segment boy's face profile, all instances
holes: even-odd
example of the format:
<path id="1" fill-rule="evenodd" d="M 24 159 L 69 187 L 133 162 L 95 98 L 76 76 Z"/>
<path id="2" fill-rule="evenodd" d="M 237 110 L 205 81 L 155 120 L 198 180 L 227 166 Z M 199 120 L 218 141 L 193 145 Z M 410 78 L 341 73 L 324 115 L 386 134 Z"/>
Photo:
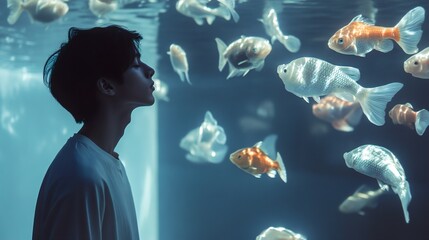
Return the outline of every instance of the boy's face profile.
<path id="1" fill-rule="evenodd" d="M 121 98 L 126 103 L 134 107 L 144 106 L 148 106 L 154 103 L 153 91 L 155 90 L 154 85 L 154 81 L 151 79 L 155 72 L 152 68 L 147 65 L 140 60 L 140 56 L 136 54 L 136 56 L 131 64 L 123 74 L 122 77 L 123 83 L 116 85 L 116 92 L 117 96 Z"/>

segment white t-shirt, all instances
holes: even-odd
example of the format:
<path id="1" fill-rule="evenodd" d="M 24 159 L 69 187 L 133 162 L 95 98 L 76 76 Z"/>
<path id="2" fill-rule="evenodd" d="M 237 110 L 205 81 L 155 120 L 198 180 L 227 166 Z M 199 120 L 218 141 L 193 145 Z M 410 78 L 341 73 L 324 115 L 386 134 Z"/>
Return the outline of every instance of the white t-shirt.
<path id="1" fill-rule="evenodd" d="M 36 207 L 33 231 L 33 240 L 41 240 L 58 239 L 65 240 L 69 239 L 108 240 L 134 240 L 139 239 L 135 208 L 129 182 L 123 165 L 120 161 L 103 150 L 88 138 L 80 134 L 76 134 L 70 138 L 57 155 L 47 171 L 40 189 Z"/>

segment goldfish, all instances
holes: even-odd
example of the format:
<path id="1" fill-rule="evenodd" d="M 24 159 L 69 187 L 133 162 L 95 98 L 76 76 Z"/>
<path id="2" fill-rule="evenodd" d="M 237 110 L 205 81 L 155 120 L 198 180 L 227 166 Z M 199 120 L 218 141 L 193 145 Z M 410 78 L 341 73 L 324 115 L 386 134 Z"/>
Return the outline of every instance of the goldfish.
<path id="1" fill-rule="evenodd" d="M 286 183 L 287 181 L 286 169 L 283 162 L 282 158 L 279 152 L 277 152 L 276 160 L 271 160 L 275 152 L 275 144 L 278 136 L 273 134 L 268 136 L 264 140 L 257 143 L 254 146 L 240 149 L 236 151 L 230 155 L 230 159 L 232 163 L 241 169 L 257 178 L 260 178 L 262 174 L 268 173 L 267 174 L 269 177 L 274 178 L 277 172 L 282 180 Z"/>
<path id="2" fill-rule="evenodd" d="M 305 236 L 301 235 L 283 227 L 269 227 L 256 237 L 256 240 L 304 240 L 308 239 Z"/>
<path id="3" fill-rule="evenodd" d="M 428 47 L 416 54 L 407 59 L 404 63 L 404 70 L 407 74 L 408 73 L 412 74 L 412 76 L 423 79 L 429 79 L 429 47 Z"/>
<path id="4" fill-rule="evenodd" d="M 327 96 L 322 98 L 319 103 L 313 104 L 312 109 L 313 115 L 321 119 L 330 123 L 337 130 L 347 132 L 353 131 L 355 126 L 359 123 L 363 113 L 359 103 L 354 101 L 355 102 L 346 101 L 341 99 L 334 96 Z"/>
<path id="5" fill-rule="evenodd" d="M 387 104 L 393 97 L 404 85 L 400 83 L 394 83 L 372 88 L 365 88 L 361 86 L 356 82 L 360 77 L 360 71 L 356 68 L 345 66 L 337 66 L 322 60 L 316 58 L 306 57 L 302 57 L 292 61 L 287 64 L 278 65 L 277 72 L 280 78 L 283 82 L 286 90 L 302 98 L 309 103 L 308 97 L 312 97 L 316 102 L 320 102 L 320 96 L 328 95 L 332 95 L 348 101 L 358 101 L 364 113 L 370 122 L 378 126 L 384 125 L 385 121 L 385 109 Z"/>
<path id="6" fill-rule="evenodd" d="M 7 7 L 11 10 L 7 20 L 9 24 L 14 25 L 21 15 L 24 10 L 30 15 L 32 20 L 44 23 L 48 23 L 56 20 L 62 17 L 67 13 L 69 9 L 68 5 L 64 2 L 60 0 L 29 0 L 24 2 L 21 0 L 7 0 Z"/>
<path id="7" fill-rule="evenodd" d="M 115 0 L 89 0 L 89 8 L 92 13 L 99 18 L 100 18 L 113 11 L 117 9 L 118 9 L 118 2 Z"/>
<path id="8" fill-rule="evenodd" d="M 258 37 L 248 37 L 242 36 L 237 40 L 236 40 L 227 46 L 221 39 L 217 38 L 215 39 L 219 55 L 219 63 L 218 65 L 219 71 L 222 71 L 228 61 L 229 69 L 229 74 L 226 79 L 237 76 L 245 76 L 250 70 L 255 69 L 259 72 L 263 67 L 265 62 L 265 58 L 268 56 L 272 49 L 271 45 L 268 40 Z"/>
<path id="9" fill-rule="evenodd" d="M 232 17 L 235 22 L 238 22 L 239 18 L 238 13 L 234 10 L 235 6 L 235 0 L 217 0 L 219 3 L 219 7 L 215 8 L 210 8 L 205 5 L 212 0 L 178 0 L 176 3 L 176 10 L 180 13 L 186 16 L 193 18 L 197 25 L 204 25 L 204 18 L 210 26 L 212 24 L 216 17 L 221 17 L 228 21 Z"/>
<path id="10" fill-rule="evenodd" d="M 170 59 L 172 66 L 174 70 L 179 76 L 182 82 L 186 81 L 190 84 L 191 84 L 188 73 L 189 69 L 188 61 L 187 58 L 186 53 L 180 46 L 175 44 L 170 44 L 170 49 L 167 53 L 170 57 Z"/>
<path id="11" fill-rule="evenodd" d="M 185 137 L 181 139 L 180 143 L 180 147 L 188 152 L 186 156 L 186 159 L 192 162 L 197 163 L 219 163 L 223 161 L 226 154 L 228 148 L 226 144 L 227 137 L 223 128 L 217 122 L 210 111 L 207 111 L 203 122 L 200 126 L 190 131 Z"/>
<path id="12" fill-rule="evenodd" d="M 412 106 L 409 102 L 405 104 L 397 104 L 389 111 L 389 115 L 392 120 L 394 124 L 399 124 L 404 125 L 412 129 L 415 129 L 418 135 L 423 135 L 425 131 L 429 124 L 429 112 L 425 109 L 420 110 L 416 112 L 414 111 Z"/>
<path id="13" fill-rule="evenodd" d="M 339 207 L 339 211 L 343 213 L 357 213 L 360 215 L 365 215 L 364 209 L 370 207 L 376 207 L 378 198 L 386 192 L 384 189 L 380 189 L 374 190 L 370 188 L 366 185 L 361 185 L 352 195 L 348 197 L 341 203 Z"/>
<path id="14" fill-rule="evenodd" d="M 272 44 L 277 40 L 282 44 L 284 45 L 287 50 L 294 53 L 298 51 L 299 51 L 301 44 L 300 40 L 296 37 L 291 35 L 284 35 L 280 29 L 278 20 L 276 12 L 273 8 L 271 8 L 263 14 L 263 18 L 259 19 L 264 25 L 266 33 L 271 37 L 271 44 Z"/>
<path id="15" fill-rule="evenodd" d="M 408 12 L 399 22 L 395 27 L 385 27 L 375 26 L 372 21 L 359 15 L 352 19 L 350 23 L 339 30 L 329 39 L 328 44 L 329 48 L 335 51 L 343 54 L 360 56 L 363 57 L 374 49 L 384 53 L 391 51 L 394 48 L 392 40 L 394 40 L 402 49 L 406 54 L 413 54 L 419 51 L 417 45 L 419 42 L 423 32 L 421 29 L 425 16 L 425 11 L 423 7 L 418 6 Z"/>
<path id="16" fill-rule="evenodd" d="M 346 165 L 360 173 L 376 179 L 381 189 L 388 191 L 389 185 L 395 193 L 399 196 L 401 202 L 406 223 L 409 223 L 409 219 L 408 206 L 412 198 L 409 184 L 406 178 L 404 170 L 399 161 L 391 151 L 383 147 L 374 145 L 367 144 L 356 148 L 348 152 L 344 153 L 343 157 L 344 157 Z"/>

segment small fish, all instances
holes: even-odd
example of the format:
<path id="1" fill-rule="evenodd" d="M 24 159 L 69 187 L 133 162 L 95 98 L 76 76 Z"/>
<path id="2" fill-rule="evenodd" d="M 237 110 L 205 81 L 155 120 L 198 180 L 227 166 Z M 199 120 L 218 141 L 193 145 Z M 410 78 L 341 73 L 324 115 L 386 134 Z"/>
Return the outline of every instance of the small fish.
<path id="1" fill-rule="evenodd" d="M 360 173 L 376 179 L 381 189 L 388 190 L 390 186 L 395 193 L 399 196 L 401 202 L 406 223 L 409 223 L 409 219 L 408 206 L 412 198 L 408 181 L 406 181 L 406 177 L 403 168 L 398 160 L 391 151 L 383 147 L 366 144 L 352 150 L 352 151 L 344 153 L 343 157 L 344 157 L 347 167 L 352 168 Z"/>
<path id="2" fill-rule="evenodd" d="M 304 240 L 308 239 L 304 236 L 300 234 L 298 234 L 288 229 L 281 227 L 269 227 L 256 237 L 256 240 Z"/>
<path id="3" fill-rule="evenodd" d="M 169 102 L 168 91 L 168 85 L 164 82 L 158 79 L 153 79 L 154 83 L 154 86 L 155 90 L 153 93 L 155 97 L 161 100 Z"/>
<path id="4" fill-rule="evenodd" d="M 291 35 L 284 35 L 280 29 L 278 20 L 276 12 L 273 8 L 271 8 L 264 14 L 263 15 L 263 19 L 259 19 L 264 25 L 266 33 L 271 37 L 271 44 L 275 43 L 276 38 L 281 44 L 283 44 L 288 51 L 295 53 L 295 52 L 299 51 L 301 44 L 300 40 L 296 37 Z"/>
<path id="5" fill-rule="evenodd" d="M 370 20 L 359 15 L 352 19 L 350 23 L 336 32 L 329 40 L 328 43 L 329 48 L 337 52 L 344 54 L 365 57 L 365 54 L 370 52 L 374 49 L 384 53 L 391 51 L 393 48 L 393 44 L 392 40 L 396 41 L 406 54 L 413 54 L 419 51 L 417 45 L 419 42 L 423 32 L 421 28 L 425 18 L 425 11 L 423 7 L 418 6 L 407 13 L 399 22 L 396 26 L 389 28 L 377 26 Z"/>
<path id="6" fill-rule="evenodd" d="M 412 76 L 423 79 L 429 79 L 429 47 L 428 47 L 416 54 L 407 59 L 404 63 L 404 71 L 408 73 L 412 74 Z"/>
<path id="7" fill-rule="evenodd" d="M 404 125 L 412 129 L 415 129 L 419 136 L 423 135 L 425 131 L 429 124 L 429 112 L 425 109 L 415 112 L 410 102 L 405 104 L 397 104 L 389 111 L 389 115 L 392 120 L 394 124 L 399 124 Z"/>
<path id="8" fill-rule="evenodd" d="M 7 0 L 7 7 L 10 8 L 10 13 L 7 20 L 9 24 L 14 25 L 21 15 L 24 10 L 30 15 L 32 20 L 44 23 L 48 23 L 56 20 L 62 17 L 67 13 L 69 9 L 68 5 L 64 2 L 60 0 L 30 0 L 26 1 L 18 0 Z"/>
<path id="9" fill-rule="evenodd" d="M 359 103 L 355 101 L 353 102 L 343 100 L 334 96 L 327 96 L 322 98 L 319 103 L 313 104 L 312 109 L 313 115 L 321 119 L 330 123 L 335 129 L 340 131 L 349 132 L 353 131 L 355 126 L 359 123 L 363 113 Z"/>
<path id="10" fill-rule="evenodd" d="M 107 14 L 113 11 L 118 9 L 118 2 L 115 0 L 89 0 L 89 8 L 92 13 L 99 18 L 101 18 L 105 16 Z"/>
<path id="11" fill-rule="evenodd" d="M 180 46 L 175 44 L 170 44 L 170 49 L 167 53 L 170 57 L 170 59 L 172 66 L 174 70 L 179 76 L 182 82 L 186 81 L 190 84 L 191 84 L 188 73 L 189 69 L 186 53 Z"/>
<path id="12" fill-rule="evenodd" d="M 219 7 L 215 8 L 210 8 L 205 5 L 212 0 L 178 0 L 176 3 L 176 10 L 180 13 L 186 16 L 193 18 L 197 25 L 204 25 L 204 18 L 210 26 L 212 24 L 216 17 L 221 17 L 228 21 L 232 17 L 235 22 L 238 22 L 239 18 L 238 14 L 235 10 L 235 0 L 217 0 L 219 3 Z"/>
<path id="13" fill-rule="evenodd" d="M 247 37 L 241 36 L 241 38 L 233 42 L 227 46 L 221 39 L 217 38 L 215 39 L 219 55 L 219 63 L 218 65 L 219 71 L 222 71 L 228 61 L 229 69 L 229 74 L 226 79 L 236 76 L 245 76 L 250 70 L 255 69 L 259 72 L 263 67 L 265 62 L 265 58 L 268 56 L 272 49 L 271 45 L 268 40 L 258 37 Z"/>
<path id="14" fill-rule="evenodd" d="M 227 138 L 223 128 L 219 126 L 210 111 L 206 111 L 203 123 L 199 127 L 190 131 L 180 142 L 180 147 L 188 152 L 186 156 L 187 160 L 196 163 L 219 163 L 223 161 L 227 152 L 228 147 L 225 145 Z"/>
<path id="15" fill-rule="evenodd" d="M 365 215 L 364 209 L 370 207 L 376 207 L 378 198 L 386 192 L 384 189 L 380 189 L 374 190 L 370 188 L 366 185 L 362 185 L 350 196 L 345 199 L 339 206 L 339 211 L 343 213 L 357 213 L 360 215 Z"/>
<path id="16" fill-rule="evenodd" d="M 240 149 L 231 154 L 230 157 L 231 162 L 241 169 L 250 174 L 258 178 L 263 174 L 267 173 L 268 177 L 274 178 L 277 170 L 281 179 L 286 183 L 287 181 L 286 169 L 283 163 L 281 155 L 277 152 L 276 161 L 272 160 L 272 157 L 275 153 L 275 144 L 277 139 L 277 135 L 270 135 L 265 138 L 263 142 L 256 143 L 253 147 Z"/>
<path id="17" fill-rule="evenodd" d="M 360 77 L 360 70 L 355 68 L 344 66 L 337 66 L 316 58 L 307 57 L 303 57 L 294 60 L 287 64 L 278 65 L 277 72 L 284 84 L 286 90 L 302 98 L 309 103 L 308 97 L 312 97 L 316 102 L 320 102 L 320 96 L 328 95 L 330 94 L 348 101 L 358 101 L 364 113 L 370 122 L 378 126 L 384 125 L 385 121 L 385 109 L 387 104 L 393 97 L 404 85 L 400 83 L 391 83 L 386 85 L 373 88 L 365 88 L 361 86 L 356 82 Z"/>

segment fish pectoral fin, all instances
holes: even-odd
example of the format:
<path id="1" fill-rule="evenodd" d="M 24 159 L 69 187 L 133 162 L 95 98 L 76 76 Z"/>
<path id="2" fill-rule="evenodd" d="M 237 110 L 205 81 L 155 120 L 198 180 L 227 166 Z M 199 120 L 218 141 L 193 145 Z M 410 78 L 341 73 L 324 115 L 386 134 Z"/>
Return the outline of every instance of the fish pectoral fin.
<path id="1" fill-rule="evenodd" d="M 375 49 L 381 52 L 385 53 L 390 51 L 393 50 L 394 46 L 393 41 L 388 39 L 384 40 L 382 40 L 377 42 L 374 46 L 374 50 Z"/>
<path id="2" fill-rule="evenodd" d="M 339 70 L 348 75 L 352 80 L 357 81 L 360 79 L 360 70 L 356 68 L 348 66 L 338 66 Z"/>
<path id="3" fill-rule="evenodd" d="M 200 26 L 202 26 L 204 23 L 203 19 L 199 18 L 193 18 L 196 24 Z"/>
<path id="4" fill-rule="evenodd" d="M 264 65 L 264 61 L 263 61 L 254 69 L 257 71 L 261 71 L 263 69 Z"/>
<path id="5" fill-rule="evenodd" d="M 261 174 L 251 174 L 257 178 L 261 178 Z"/>
<path id="6" fill-rule="evenodd" d="M 276 174 L 276 171 L 275 170 L 271 170 L 267 172 L 267 175 L 271 178 L 275 178 Z"/>
<path id="7" fill-rule="evenodd" d="M 302 97 L 308 104 L 309 102 L 309 101 L 308 97 Z"/>
<path id="8" fill-rule="evenodd" d="M 337 130 L 345 132 L 350 132 L 354 131 L 354 128 L 348 124 L 346 120 L 344 119 L 339 119 L 341 120 L 333 121 L 332 124 L 333 128 L 335 128 Z"/>
<path id="9" fill-rule="evenodd" d="M 215 18 L 216 17 L 211 15 L 206 17 L 206 22 L 207 20 L 208 25 L 212 25 L 213 21 L 214 23 Z"/>
<path id="10" fill-rule="evenodd" d="M 379 185 L 382 190 L 383 188 L 383 191 L 388 191 L 389 189 L 389 185 L 386 184 L 379 180 L 377 180 L 378 184 Z"/>
<path id="11" fill-rule="evenodd" d="M 314 96 L 312 97 L 315 102 L 319 103 L 320 101 L 320 96 Z"/>

